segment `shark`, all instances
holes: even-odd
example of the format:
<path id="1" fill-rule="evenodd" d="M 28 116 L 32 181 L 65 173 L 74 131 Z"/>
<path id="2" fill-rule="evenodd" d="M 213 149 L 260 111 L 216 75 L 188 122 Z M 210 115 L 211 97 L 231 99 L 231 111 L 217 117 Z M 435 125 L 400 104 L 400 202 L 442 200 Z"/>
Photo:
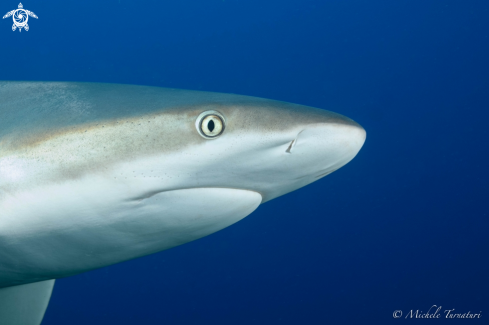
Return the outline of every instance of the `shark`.
<path id="1" fill-rule="evenodd" d="M 266 202 L 314 182 L 339 169 L 355 157 L 365 143 L 366 131 L 358 123 L 342 115 L 325 110 L 279 101 L 239 95 L 120 84 L 64 82 L 24 82 L 0 81 L 0 325 L 40 325 L 49 302 L 55 280 L 162 251 L 204 237 L 238 222 Z"/>

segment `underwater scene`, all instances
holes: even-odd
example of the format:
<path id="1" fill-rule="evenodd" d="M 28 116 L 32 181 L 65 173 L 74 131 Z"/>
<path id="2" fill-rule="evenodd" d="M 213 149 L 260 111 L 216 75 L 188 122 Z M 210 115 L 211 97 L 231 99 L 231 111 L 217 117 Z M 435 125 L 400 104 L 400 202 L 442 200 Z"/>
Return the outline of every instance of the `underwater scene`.
<path id="1" fill-rule="evenodd" d="M 0 206 L 0 325 L 212 324 L 216 325 L 285 324 L 395 324 L 419 322 L 446 324 L 489 324 L 489 2 L 481 0 L 374 1 L 302 0 L 57 1 L 27 0 L 21 3 L 5 0 L 0 3 Z"/>

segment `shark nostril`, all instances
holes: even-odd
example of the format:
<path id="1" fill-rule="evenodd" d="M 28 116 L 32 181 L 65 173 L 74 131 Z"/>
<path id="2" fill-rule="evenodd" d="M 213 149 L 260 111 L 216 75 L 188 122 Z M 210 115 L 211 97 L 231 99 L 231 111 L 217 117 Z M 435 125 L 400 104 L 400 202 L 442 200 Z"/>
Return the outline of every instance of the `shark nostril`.
<path id="1" fill-rule="evenodd" d="M 297 140 L 299 136 L 304 130 L 303 130 L 299 132 L 294 140 L 292 140 L 286 151 L 286 153 L 291 153 L 293 149 L 297 142 Z"/>
<path id="2" fill-rule="evenodd" d="M 286 153 L 291 153 L 293 147 L 295 142 L 295 138 L 294 141 L 293 139 L 286 151 Z"/>

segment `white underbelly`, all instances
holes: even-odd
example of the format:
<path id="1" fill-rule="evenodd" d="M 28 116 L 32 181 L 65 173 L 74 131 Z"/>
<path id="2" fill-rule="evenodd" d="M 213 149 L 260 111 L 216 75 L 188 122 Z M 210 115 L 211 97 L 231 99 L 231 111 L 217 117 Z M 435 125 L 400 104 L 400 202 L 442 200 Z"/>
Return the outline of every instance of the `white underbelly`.
<path id="1" fill-rule="evenodd" d="M 40 187 L 35 189 L 2 196 L 0 200 L 0 287 L 67 276 L 157 252 L 203 237 L 226 227 L 245 217 L 255 210 L 262 201 L 260 193 L 246 190 L 223 188 L 201 188 L 183 189 L 160 192 L 146 192 L 139 197 L 132 195 L 128 189 L 123 186 L 116 187 L 112 184 L 102 180 L 87 179 Z"/>

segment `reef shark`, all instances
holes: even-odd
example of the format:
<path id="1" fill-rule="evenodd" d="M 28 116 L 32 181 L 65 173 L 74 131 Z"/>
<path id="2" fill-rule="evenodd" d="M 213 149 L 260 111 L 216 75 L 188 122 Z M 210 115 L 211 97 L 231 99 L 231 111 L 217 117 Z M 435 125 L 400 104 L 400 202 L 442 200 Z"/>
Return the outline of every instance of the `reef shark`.
<path id="1" fill-rule="evenodd" d="M 129 85 L 57 82 L 0 82 L 0 325 L 37 325 L 41 322 L 50 298 L 55 279 L 69 276 L 154 253 L 201 238 L 231 225 L 253 212 L 260 204 L 300 188 L 325 176 L 338 169 L 355 157 L 364 143 L 366 131 L 351 119 L 329 111 L 283 102 L 239 95 Z"/>

